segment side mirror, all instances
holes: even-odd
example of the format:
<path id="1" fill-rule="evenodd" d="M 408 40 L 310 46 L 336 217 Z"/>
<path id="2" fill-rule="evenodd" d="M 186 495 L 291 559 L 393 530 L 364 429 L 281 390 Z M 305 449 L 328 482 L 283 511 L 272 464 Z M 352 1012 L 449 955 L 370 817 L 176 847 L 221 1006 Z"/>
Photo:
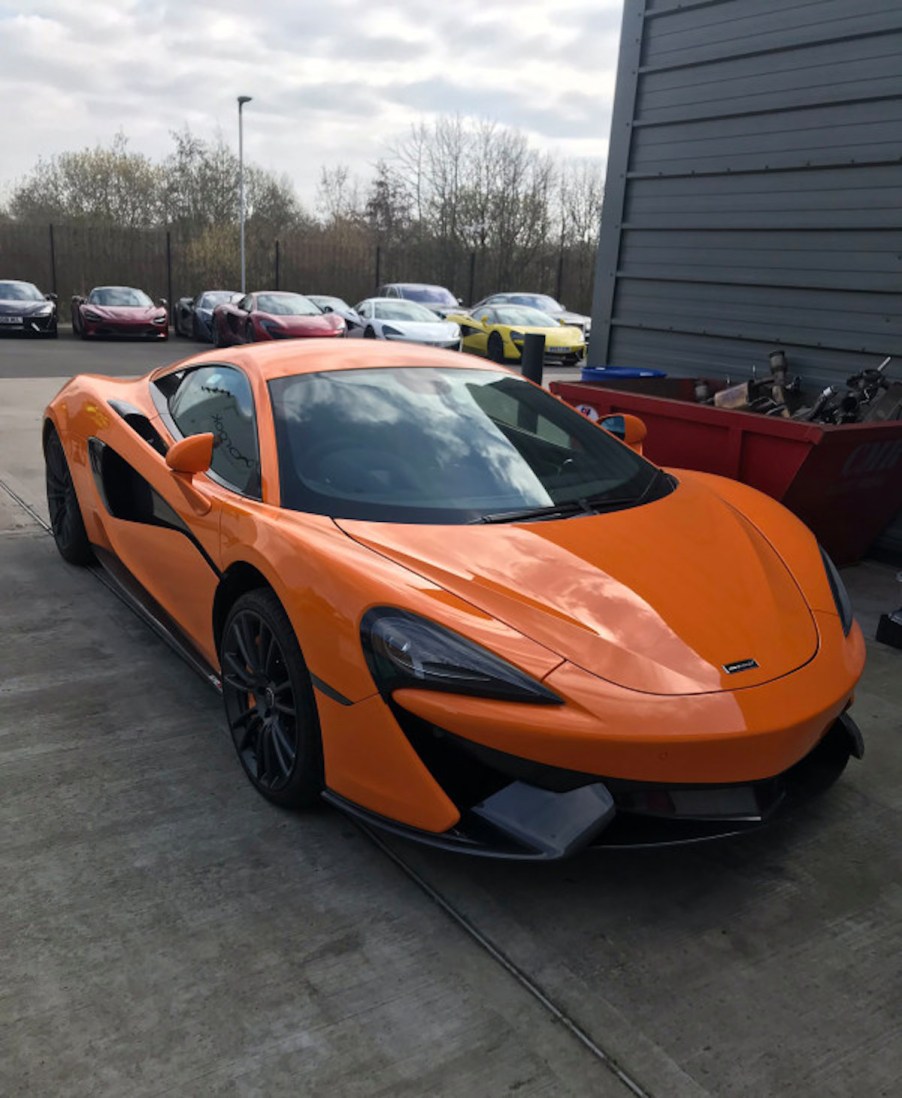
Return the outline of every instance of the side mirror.
<path id="1" fill-rule="evenodd" d="M 647 435 L 647 428 L 642 420 L 632 414 L 617 414 L 608 416 L 600 421 L 600 425 L 622 441 L 636 452 L 642 454 L 644 441 Z"/>
<path id="2" fill-rule="evenodd" d="M 463 306 L 463 302 L 464 303 L 462 298 L 458 297 L 457 300 L 456 298 L 458 306 Z"/>
<path id="3" fill-rule="evenodd" d="M 480 319 L 481 323 L 485 324 L 489 322 L 489 318 L 488 314 L 483 314 Z"/>
<path id="4" fill-rule="evenodd" d="M 167 307 L 168 303 L 167 299 L 161 297 L 161 298 L 158 299 L 158 305 L 162 306 L 163 307 Z"/>
<path id="5" fill-rule="evenodd" d="M 323 312 L 327 314 L 330 313 L 334 312 L 334 311 L 333 307 L 329 305 L 325 305 L 324 307 L 323 305 Z"/>
<path id="6" fill-rule="evenodd" d="M 48 293 L 44 295 L 45 299 L 51 301 L 55 303 L 58 301 L 58 295 L 55 293 Z"/>
<path id="7" fill-rule="evenodd" d="M 214 440 L 214 435 L 210 432 L 187 437 L 177 442 L 167 451 L 165 459 L 167 465 L 173 472 L 190 478 L 197 474 L 205 472 L 209 469 L 212 459 Z"/>

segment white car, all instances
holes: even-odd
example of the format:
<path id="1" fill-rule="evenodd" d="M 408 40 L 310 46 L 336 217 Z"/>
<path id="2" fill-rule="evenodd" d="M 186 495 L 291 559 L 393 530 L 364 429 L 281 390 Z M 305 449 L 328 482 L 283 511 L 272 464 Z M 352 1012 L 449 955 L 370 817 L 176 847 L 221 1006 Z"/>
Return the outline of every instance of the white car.
<path id="1" fill-rule="evenodd" d="M 415 302 L 398 299 L 373 297 L 366 299 L 356 306 L 357 320 L 347 322 L 347 338 L 370 338 L 411 342 L 455 350 L 461 350 L 461 332 L 457 323 L 441 320 L 429 309 Z"/>

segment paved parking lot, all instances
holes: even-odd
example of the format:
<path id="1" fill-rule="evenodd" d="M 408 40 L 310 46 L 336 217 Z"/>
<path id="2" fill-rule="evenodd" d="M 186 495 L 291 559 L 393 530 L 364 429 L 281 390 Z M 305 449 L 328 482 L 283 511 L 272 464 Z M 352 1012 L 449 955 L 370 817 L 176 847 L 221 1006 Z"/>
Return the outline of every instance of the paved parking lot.
<path id="1" fill-rule="evenodd" d="M 85 345 L 64 337 L 55 343 L 0 342 L 0 459 L 0 878 L 0 1093 L 14 1095 L 238 1094 L 443 1095 L 888 1096 L 902 1091 L 902 843 L 902 653 L 869 641 L 869 663 L 854 711 L 867 739 L 867 753 L 822 800 L 756 836 L 679 850 L 597 854 L 550 866 L 502 865 L 462 859 L 392 841 L 378 845 L 333 810 L 297 817 L 272 808 L 254 793 L 231 756 L 217 697 L 90 572 L 63 565 L 45 531 L 39 429 L 41 407 L 66 375 L 81 370 L 135 374 L 194 349 L 192 343 Z M 845 573 L 868 637 L 880 612 L 901 600 L 893 569 L 868 562 Z"/>

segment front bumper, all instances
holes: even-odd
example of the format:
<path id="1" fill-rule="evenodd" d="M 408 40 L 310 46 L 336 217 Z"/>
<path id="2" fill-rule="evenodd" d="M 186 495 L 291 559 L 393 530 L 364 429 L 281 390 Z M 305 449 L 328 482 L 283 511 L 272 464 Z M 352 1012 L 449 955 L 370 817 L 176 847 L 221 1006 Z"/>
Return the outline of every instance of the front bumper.
<path id="1" fill-rule="evenodd" d="M 438 834 L 385 818 L 329 790 L 323 796 L 330 803 L 373 827 L 435 848 L 495 859 L 534 861 L 561 860 L 588 848 L 646 847 L 684 844 L 735 835 L 766 825 L 777 816 L 800 805 L 832 785 L 844 769 L 850 756 L 863 757 L 863 739 L 854 721 L 846 712 L 834 721 L 810 753 L 783 774 L 756 782 L 718 785 L 663 785 L 610 779 L 544 766 L 442 735 L 445 762 L 438 764 L 433 751 L 430 767 L 448 792 L 460 797 L 460 784 L 485 784 L 485 796 L 462 811 L 456 826 Z"/>
<path id="2" fill-rule="evenodd" d="M 54 334 L 57 330 L 57 317 L 54 312 L 43 316 L 26 316 L 10 315 L 0 316 L 0 334 L 16 334 L 28 336 L 40 336 Z"/>
<path id="3" fill-rule="evenodd" d="M 83 329 L 86 336 L 100 338 L 141 339 L 157 339 L 164 340 L 168 338 L 168 324 L 138 323 L 119 323 L 105 320 L 99 321 L 82 320 Z"/>

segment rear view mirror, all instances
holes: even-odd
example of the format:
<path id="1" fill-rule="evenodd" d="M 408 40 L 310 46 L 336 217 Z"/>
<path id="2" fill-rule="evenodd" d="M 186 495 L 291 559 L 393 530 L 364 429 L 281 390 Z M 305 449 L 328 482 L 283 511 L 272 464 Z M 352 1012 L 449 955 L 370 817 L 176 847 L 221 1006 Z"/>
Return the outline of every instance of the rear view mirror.
<path id="1" fill-rule="evenodd" d="M 166 453 L 166 464 L 175 473 L 190 477 L 205 472 L 209 469 L 212 459 L 214 437 L 212 433 L 205 433 L 187 437 L 175 443 Z"/>
<path id="2" fill-rule="evenodd" d="M 600 425 L 625 443 L 638 453 L 642 454 L 644 441 L 647 435 L 647 428 L 642 420 L 632 414 L 614 414 L 606 417 L 600 421 Z"/>

